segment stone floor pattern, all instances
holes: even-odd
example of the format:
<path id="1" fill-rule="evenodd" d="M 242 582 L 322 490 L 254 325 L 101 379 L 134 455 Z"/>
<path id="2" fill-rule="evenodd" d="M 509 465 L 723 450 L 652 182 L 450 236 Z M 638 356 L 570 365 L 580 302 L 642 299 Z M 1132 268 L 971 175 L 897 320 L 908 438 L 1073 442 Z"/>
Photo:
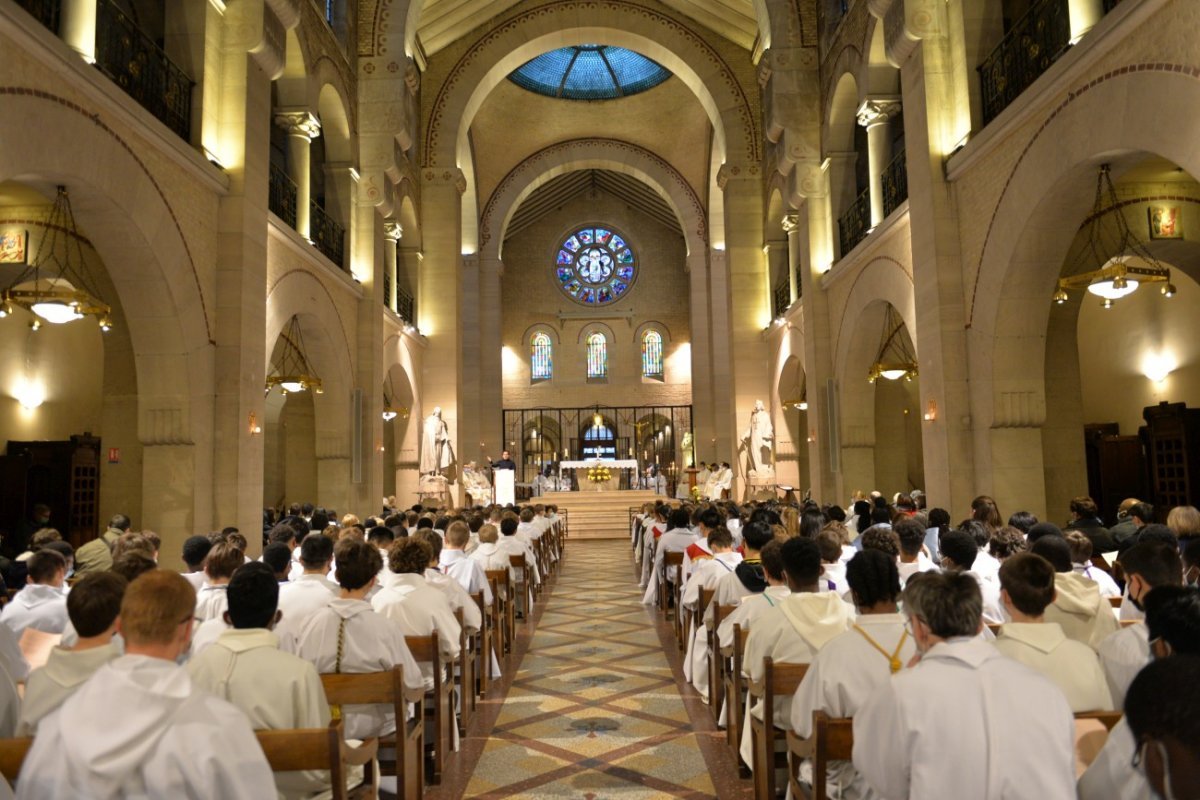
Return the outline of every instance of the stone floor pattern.
<path id="1" fill-rule="evenodd" d="M 517 670 L 462 796 L 470 798 L 577 798 L 581 800 L 663 798 L 715 798 L 717 794 L 699 739 L 709 734 L 695 731 L 665 651 L 661 625 L 656 625 L 653 613 L 641 605 L 627 542 L 615 540 L 569 543 L 561 571 L 548 595 L 529 646 Z"/>

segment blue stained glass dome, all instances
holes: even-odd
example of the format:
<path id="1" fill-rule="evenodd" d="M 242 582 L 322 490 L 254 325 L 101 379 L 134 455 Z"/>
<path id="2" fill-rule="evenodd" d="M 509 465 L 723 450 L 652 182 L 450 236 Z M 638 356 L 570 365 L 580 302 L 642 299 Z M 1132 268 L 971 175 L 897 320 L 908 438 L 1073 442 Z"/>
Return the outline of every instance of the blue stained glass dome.
<path id="1" fill-rule="evenodd" d="M 566 99 L 585 100 L 613 99 L 642 92 L 660 84 L 672 75 L 670 71 L 648 58 L 628 49 L 604 45 L 588 44 L 561 48 L 544 53 L 527 62 L 509 75 L 509 79 L 523 88 L 547 96 Z"/>

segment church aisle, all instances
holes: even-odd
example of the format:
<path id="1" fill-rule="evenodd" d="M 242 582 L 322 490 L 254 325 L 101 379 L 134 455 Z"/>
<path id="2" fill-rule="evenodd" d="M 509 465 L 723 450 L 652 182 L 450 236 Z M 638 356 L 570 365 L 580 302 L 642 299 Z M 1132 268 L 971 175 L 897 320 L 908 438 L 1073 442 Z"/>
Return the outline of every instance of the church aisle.
<path id="1" fill-rule="evenodd" d="M 568 543 L 562 569 L 549 595 L 533 636 L 462 797 L 472 798 L 577 798 L 581 800 L 737 797 L 745 792 L 732 775 L 732 762 L 720 750 L 720 735 L 714 730 L 706 707 L 693 697 L 685 704 L 664 644 L 675 647 L 668 628 L 642 605 L 627 542 L 611 540 Z M 731 792 L 716 790 L 709 765 L 716 765 L 716 782 L 729 785 Z"/>

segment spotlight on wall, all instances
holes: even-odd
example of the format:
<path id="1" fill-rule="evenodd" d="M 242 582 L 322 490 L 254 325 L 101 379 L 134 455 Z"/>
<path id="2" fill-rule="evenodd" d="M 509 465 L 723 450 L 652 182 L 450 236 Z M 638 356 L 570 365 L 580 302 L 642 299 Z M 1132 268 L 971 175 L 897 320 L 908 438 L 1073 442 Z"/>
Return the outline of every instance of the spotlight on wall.
<path id="1" fill-rule="evenodd" d="M 18 388 L 14 394 L 14 396 L 22 407 L 27 410 L 33 410 L 39 407 L 44 402 L 45 398 L 44 391 L 40 385 L 33 381 L 25 380 Z"/>
<path id="2" fill-rule="evenodd" d="M 937 410 L 936 401 L 932 399 L 928 401 L 926 413 L 923 416 L 924 421 L 929 422 L 935 421 L 937 418 Z"/>
<path id="3" fill-rule="evenodd" d="M 1173 358 L 1161 353 L 1156 353 L 1145 356 L 1142 363 L 1142 372 L 1147 378 L 1156 383 L 1162 383 L 1177 366 Z"/>
<path id="4" fill-rule="evenodd" d="M 262 430 L 261 426 L 257 420 L 256 413 L 252 411 L 248 416 L 248 431 L 251 436 L 261 434 Z"/>

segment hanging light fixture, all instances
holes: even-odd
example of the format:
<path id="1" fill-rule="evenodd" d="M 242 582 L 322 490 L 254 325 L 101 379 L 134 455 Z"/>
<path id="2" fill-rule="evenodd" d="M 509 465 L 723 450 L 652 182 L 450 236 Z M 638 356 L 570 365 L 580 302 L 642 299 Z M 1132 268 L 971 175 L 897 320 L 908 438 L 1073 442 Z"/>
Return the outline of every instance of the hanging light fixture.
<path id="1" fill-rule="evenodd" d="M 410 412 L 409 408 L 402 406 L 393 406 L 393 400 L 395 393 L 390 373 L 386 376 L 384 395 L 384 404 L 382 414 L 382 418 L 385 422 L 393 420 L 398 416 L 407 419 Z"/>
<path id="2" fill-rule="evenodd" d="M 82 249 L 82 238 L 78 232 L 66 188 L 59 185 L 34 258 L 0 294 L 0 318 L 10 316 L 18 306 L 29 310 L 42 320 L 52 324 L 63 324 L 89 316 L 97 317 L 101 331 L 107 332 L 112 326 L 110 306 L 101 301 L 87 274 Z"/>
<path id="3" fill-rule="evenodd" d="M 918 365 L 904 333 L 904 324 L 892 305 L 888 304 L 886 310 L 883 330 L 878 354 L 868 373 L 869 382 L 874 383 L 880 377 L 893 381 L 903 379 L 907 381 L 918 375 Z"/>
<path id="4" fill-rule="evenodd" d="M 1086 244 L 1068 270 L 1069 276 L 1060 278 L 1052 299 L 1057 305 L 1065 304 L 1069 297 L 1066 290 L 1084 290 L 1100 298 L 1104 309 L 1112 308 L 1115 301 L 1131 294 L 1143 283 L 1163 283 L 1162 295 L 1169 298 L 1175 294 L 1175 287 L 1170 281 L 1170 271 L 1151 254 L 1146 244 L 1133 234 L 1119 208 L 1117 197 L 1110 175 L 1110 165 L 1102 164 L 1099 171 L 1093 210 L 1086 223 L 1088 227 Z M 1104 231 L 1102 220 L 1112 211 L 1117 235 Z"/>
<path id="5" fill-rule="evenodd" d="M 806 377 L 801 386 L 801 390 L 798 397 L 783 401 L 783 408 L 791 408 L 800 411 L 807 411 L 808 407 L 806 383 Z"/>
<path id="6" fill-rule="evenodd" d="M 299 393 L 310 389 L 316 394 L 321 394 L 323 390 L 322 380 L 312 371 L 304 349 L 302 334 L 298 319 L 298 315 L 294 315 L 282 335 L 283 345 L 278 363 L 273 365 L 273 372 L 267 377 L 266 384 L 267 391 L 278 385 L 284 393 Z"/>

